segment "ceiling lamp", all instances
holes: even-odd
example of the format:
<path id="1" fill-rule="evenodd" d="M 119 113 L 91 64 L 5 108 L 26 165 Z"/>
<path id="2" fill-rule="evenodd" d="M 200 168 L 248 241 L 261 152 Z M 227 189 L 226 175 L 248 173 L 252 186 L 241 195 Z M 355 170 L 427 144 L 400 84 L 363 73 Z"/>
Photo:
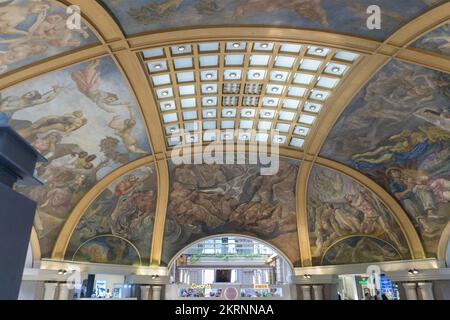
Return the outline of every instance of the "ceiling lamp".
<path id="1" fill-rule="evenodd" d="M 236 42 L 235 43 L 234 42 L 232 46 L 235 48 L 239 48 L 240 46 L 240 44 Z"/>
<path id="2" fill-rule="evenodd" d="M 246 110 L 245 115 L 249 116 L 253 114 L 252 113 L 251 111 L 247 111 Z"/>
<path id="3" fill-rule="evenodd" d="M 207 111 L 207 116 L 213 116 L 213 112 L 209 111 L 208 113 Z"/>
<path id="4" fill-rule="evenodd" d="M 157 70 L 161 69 L 162 65 L 161 67 L 161 64 L 157 64 L 153 67 Z"/>
<path id="5" fill-rule="evenodd" d="M 315 51 L 317 53 L 322 53 L 325 51 L 321 48 L 316 48 Z"/>
<path id="6" fill-rule="evenodd" d="M 164 91 L 160 94 L 163 96 L 168 96 L 169 92 L 168 91 Z"/>
<path id="7" fill-rule="evenodd" d="M 207 73 L 206 76 L 207 79 L 209 79 L 213 78 L 213 74 L 211 73 Z"/>
<path id="8" fill-rule="evenodd" d="M 228 115 L 232 115 L 234 113 L 231 111 L 227 111 L 226 115 L 227 114 Z"/>
<path id="9" fill-rule="evenodd" d="M 268 101 L 269 104 L 273 104 L 276 102 L 272 99 L 271 99 L 269 100 Z"/>
<path id="10" fill-rule="evenodd" d="M 333 66 L 332 71 L 336 73 L 339 72 L 340 72 L 340 68 L 338 67 L 334 67 Z"/>
<path id="11" fill-rule="evenodd" d="M 278 87 L 274 87 L 270 90 L 273 92 L 278 92 L 279 90 L 279 88 Z"/>
<path id="12" fill-rule="evenodd" d="M 184 46 L 180 46 L 176 49 L 180 52 L 184 52 L 186 48 Z"/>
<path id="13" fill-rule="evenodd" d="M 419 270 L 418 270 L 414 268 L 415 269 L 411 269 L 407 272 L 411 275 L 416 275 L 420 273 Z"/>
<path id="14" fill-rule="evenodd" d="M 172 133 L 176 131 L 176 128 L 172 127 L 171 129 L 170 127 L 170 132 L 172 132 Z"/>
<path id="15" fill-rule="evenodd" d="M 209 92 L 213 91 L 213 87 L 212 86 L 208 86 L 206 89 L 206 91 L 210 91 Z"/>
<path id="16" fill-rule="evenodd" d="M 233 72 L 234 73 L 230 73 L 229 76 L 232 78 L 236 78 L 237 76 L 237 74 Z"/>
<path id="17" fill-rule="evenodd" d="M 323 98 L 323 94 L 321 93 L 316 93 L 315 96 L 316 97 L 320 99 Z"/>
<path id="18" fill-rule="evenodd" d="M 267 116 L 271 116 L 271 113 L 269 112 L 265 112 L 264 115 Z"/>
<path id="19" fill-rule="evenodd" d="M 268 48 L 269 45 L 267 43 L 263 43 L 262 45 L 261 43 L 261 48 L 265 48 L 263 49 Z"/>
<path id="20" fill-rule="evenodd" d="M 303 277 L 306 279 L 310 279 L 311 277 L 311 275 L 309 274 L 305 274 Z"/>
<path id="21" fill-rule="evenodd" d="M 213 99 L 208 99 L 206 102 L 209 104 L 213 104 L 214 100 L 213 102 Z"/>
<path id="22" fill-rule="evenodd" d="M 158 277 L 159 279 L 159 275 L 155 275 L 157 274 L 151 276 L 152 280 L 156 280 Z"/>
<path id="23" fill-rule="evenodd" d="M 277 79 L 282 79 L 283 77 L 283 75 L 281 74 L 276 74 L 275 77 Z"/>
<path id="24" fill-rule="evenodd" d="M 259 73 L 255 73 L 252 75 L 256 78 L 258 78 L 262 75 Z"/>

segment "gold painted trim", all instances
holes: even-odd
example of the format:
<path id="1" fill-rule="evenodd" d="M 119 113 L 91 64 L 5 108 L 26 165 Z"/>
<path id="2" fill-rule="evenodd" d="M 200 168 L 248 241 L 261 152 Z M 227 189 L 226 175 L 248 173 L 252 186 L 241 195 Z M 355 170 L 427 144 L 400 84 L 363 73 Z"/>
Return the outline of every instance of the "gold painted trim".
<path id="1" fill-rule="evenodd" d="M 136 160 L 121 167 L 112 172 L 102 179 L 94 186 L 88 192 L 78 203 L 72 211 L 65 223 L 58 237 L 52 252 L 52 259 L 64 260 L 64 255 L 74 230 L 79 221 L 85 212 L 101 193 L 109 187 L 109 185 L 122 176 L 127 174 L 141 167 L 151 164 L 154 160 L 154 156 L 150 155 Z"/>
<path id="2" fill-rule="evenodd" d="M 6 74 L 1 76 L 0 90 L 16 85 L 24 81 L 72 66 L 81 63 L 108 55 L 108 51 L 101 45 L 93 45 L 93 46 L 51 57 L 14 70 Z"/>
<path id="3" fill-rule="evenodd" d="M 446 261 L 447 259 L 447 249 L 450 244 L 450 223 L 449 221 L 443 231 L 439 241 L 437 252 L 437 259 L 442 261 Z M 450 267 L 450 266 L 446 266 L 449 267 Z"/>
<path id="4" fill-rule="evenodd" d="M 313 163 L 308 161 L 303 160 L 300 166 L 297 179 L 296 190 L 296 199 L 297 221 L 297 228 L 301 261 L 302 267 L 307 267 L 312 266 L 312 255 L 311 251 L 308 223 L 308 208 L 307 204 L 308 192 L 308 186 L 310 174 L 313 167 Z"/>
<path id="5" fill-rule="evenodd" d="M 41 252 L 39 240 L 35 227 L 33 225 L 31 232 L 30 238 L 30 242 L 32 253 L 32 259 L 34 261 L 32 262 L 41 260 Z"/>
<path id="6" fill-rule="evenodd" d="M 371 179 L 355 170 L 347 166 L 328 159 L 318 158 L 317 160 L 317 164 L 344 174 L 375 194 L 393 215 L 404 235 L 406 239 L 411 255 L 413 259 L 425 259 L 426 255 L 419 237 L 409 217 L 400 205 L 391 195 L 375 182 Z"/>
<path id="7" fill-rule="evenodd" d="M 448 2 L 433 8 L 408 23 L 402 27 L 386 40 L 385 43 L 396 46 L 401 47 L 406 47 L 419 38 L 423 35 L 427 33 L 443 23 L 450 18 L 450 2 Z"/>
<path id="8" fill-rule="evenodd" d="M 152 240 L 150 258 L 150 266 L 154 266 L 156 267 L 160 266 L 162 253 L 165 225 L 166 216 L 169 198 L 170 186 L 169 167 L 166 159 L 164 158 L 156 161 L 158 184 L 157 206 L 156 208 Z"/>

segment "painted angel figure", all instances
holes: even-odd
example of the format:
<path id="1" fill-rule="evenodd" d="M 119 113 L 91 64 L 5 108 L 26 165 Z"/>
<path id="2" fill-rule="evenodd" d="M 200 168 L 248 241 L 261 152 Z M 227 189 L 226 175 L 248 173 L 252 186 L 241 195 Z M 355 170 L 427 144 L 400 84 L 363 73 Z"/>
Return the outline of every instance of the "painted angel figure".
<path id="1" fill-rule="evenodd" d="M 25 93 L 21 96 L 8 96 L 3 98 L 0 92 L 0 112 L 8 113 L 10 115 L 20 110 L 51 102 L 53 100 L 59 95 L 63 88 L 57 85 L 56 85 L 49 91 L 41 94 L 39 91 L 35 90 L 30 91 Z"/>
<path id="2" fill-rule="evenodd" d="M 101 83 L 101 75 L 97 68 L 100 64 L 100 60 L 94 60 L 87 65 L 84 69 L 77 71 L 73 72 L 71 76 L 74 82 L 77 84 L 78 90 L 86 96 L 100 108 L 105 111 L 109 113 L 114 113 L 114 110 L 110 108 L 119 107 L 131 107 L 130 102 L 121 102 L 116 94 L 109 92 L 103 90 L 99 88 Z"/>
<path id="3" fill-rule="evenodd" d="M 131 153 L 142 154 L 148 153 L 144 150 L 143 150 L 138 147 L 138 139 L 134 136 L 133 132 L 136 125 L 136 121 L 134 112 L 131 106 L 128 106 L 130 114 L 130 119 L 125 119 L 122 123 L 120 120 L 120 116 L 115 116 L 108 126 L 114 130 L 115 135 L 120 137 L 127 150 Z"/>

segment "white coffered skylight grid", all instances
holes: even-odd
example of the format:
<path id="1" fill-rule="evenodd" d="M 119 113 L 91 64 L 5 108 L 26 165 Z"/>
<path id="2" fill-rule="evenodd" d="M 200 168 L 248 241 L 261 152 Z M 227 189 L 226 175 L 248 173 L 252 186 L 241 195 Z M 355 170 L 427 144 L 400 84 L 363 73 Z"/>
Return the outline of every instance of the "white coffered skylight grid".
<path id="1" fill-rule="evenodd" d="M 359 54 L 337 49 L 305 44 L 264 41 L 206 41 L 204 42 L 172 45 L 144 50 L 141 54 L 160 113 L 168 147 L 173 147 L 181 143 L 186 144 L 224 140 L 260 142 L 264 141 L 289 148 L 302 149 L 318 117 L 331 106 L 325 107 L 327 101 L 335 93 L 336 89 L 359 58 Z M 230 130 L 235 132 L 233 137 Z"/>

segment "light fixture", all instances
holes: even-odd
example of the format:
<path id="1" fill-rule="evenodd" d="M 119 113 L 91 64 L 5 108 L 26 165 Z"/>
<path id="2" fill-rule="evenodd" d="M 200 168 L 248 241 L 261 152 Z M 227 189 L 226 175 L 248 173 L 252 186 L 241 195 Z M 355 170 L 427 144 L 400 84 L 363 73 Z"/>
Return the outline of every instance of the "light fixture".
<path id="1" fill-rule="evenodd" d="M 172 132 L 172 133 L 176 131 L 176 128 L 172 127 L 171 129 L 170 127 L 170 132 Z"/>
<path id="2" fill-rule="evenodd" d="M 211 73 L 207 73 L 206 76 L 207 79 L 209 79 L 213 78 L 213 74 Z"/>
<path id="3" fill-rule="evenodd" d="M 186 48 L 184 46 L 180 46 L 176 49 L 180 52 L 186 51 L 185 50 Z"/>
<path id="4" fill-rule="evenodd" d="M 164 91 L 160 94 L 163 96 L 168 96 L 169 92 L 168 91 Z"/>
<path id="5" fill-rule="evenodd" d="M 281 137 L 280 136 L 277 140 L 279 141 L 277 142 L 281 142 L 279 143 L 283 142 L 284 139 Z"/>
<path id="6" fill-rule="evenodd" d="M 167 103 L 163 106 L 166 108 L 170 108 L 171 106 L 171 104 L 169 103 Z"/>
<path id="7" fill-rule="evenodd" d="M 227 114 L 228 115 L 232 115 L 234 113 L 231 111 L 227 111 L 226 115 Z"/>
<path id="8" fill-rule="evenodd" d="M 271 113 L 269 112 L 265 112 L 264 115 L 267 116 L 271 116 Z"/>
<path id="9" fill-rule="evenodd" d="M 303 129 L 301 129 L 299 130 L 300 134 L 304 134 L 305 132 L 305 130 Z"/>
<path id="10" fill-rule="evenodd" d="M 62 269 L 58 270 L 58 274 L 61 275 L 64 273 L 64 270 L 60 270 Z"/>
<path id="11" fill-rule="evenodd" d="M 157 70 L 161 69 L 162 65 L 161 67 L 161 64 L 157 64 L 153 67 Z"/>
<path id="12" fill-rule="evenodd" d="M 271 99 L 269 100 L 268 101 L 269 104 L 273 104 L 276 102 L 272 99 Z"/>
<path id="13" fill-rule="evenodd" d="M 212 86 L 208 86 L 207 88 L 206 86 L 206 91 L 210 91 L 209 92 L 213 91 L 213 87 Z"/>
<path id="14" fill-rule="evenodd" d="M 209 99 L 206 101 L 208 104 L 212 104 L 214 102 L 213 99 Z"/>
<path id="15" fill-rule="evenodd" d="M 310 110 L 314 111 L 318 108 L 316 106 L 310 106 Z"/>
<path id="16" fill-rule="evenodd" d="M 281 74 L 276 74 L 275 77 L 277 79 L 282 79 L 283 77 L 283 75 Z"/>
<path id="17" fill-rule="evenodd" d="M 310 279 L 311 277 L 311 275 L 309 274 L 305 274 L 303 277 L 306 279 Z"/>
<path id="18" fill-rule="evenodd" d="M 339 72 L 340 72 L 340 68 L 338 67 L 334 67 L 333 66 L 332 71 L 336 73 Z"/>
<path id="19" fill-rule="evenodd" d="M 410 269 L 408 272 L 409 275 L 416 275 L 420 273 L 419 270 L 418 270 L 414 268 L 415 269 Z"/>
<path id="20" fill-rule="evenodd" d="M 255 73 L 253 74 L 254 78 L 258 78 L 262 75 L 259 73 Z"/>
<path id="21" fill-rule="evenodd" d="M 261 48 L 265 48 L 263 49 L 268 48 L 269 45 L 267 43 L 263 43 L 262 45 L 261 43 Z"/>
<path id="22" fill-rule="evenodd" d="M 237 74 L 233 72 L 228 75 L 232 78 L 238 77 L 237 76 Z"/>
<path id="23" fill-rule="evenodd" d="M 252 113 L 251 111 L 247 111 L 246 110 L 245 115 L 249 116 L 253 114 Z"/>
<path id="24" fill-rule="evenodd" d="M 323 94 L 321 93 L 316 93 L 315 96 L 316 97 L 320 99 L 323 98 Z"/>
<path id="25" fill-rule="evenodd" d="M 239 48 L 240 46 L 240 44 L 236 42 L 235 43 L 234 42 L 232 46 L 235 48 Z"/>
<path id="26" fill-rule="evenodd" d="M 245 135 L 242 135 L 242 137 L 245 141 L 246 140 L 249 138 L 247 134 L 243 134 Z"/>
<path id="27" fill-rule="evenodd" d="M 160 275 L 155 275 L 157 274 L 151 276 L 152 280 L 154 280 L 160 277 L 158 276 Z"/>
<path id="28" fill-rule="evenodd" d="M 270 90 L 273 92 L 278 92 L 279 90 L 279 88 L 278 87 L 274 87 Z"/>
<path id="29" fill-rule="evenodd" d="M 324 50 L 321 48 L 316 48 L 315 51 L 317 53 L 323 53 Z"/>
<path id="30" fill-rule="evenodd" d="M 229 134 L 225 134 L 224 136 L 226 139 L 230 138 L 230 135 Z"/>
<path id="31" fill-rule="evenodd" d="M 213 116 L 213 112 L 209 111 L 208 113 L 207 111 L 207 116 Z"/>

